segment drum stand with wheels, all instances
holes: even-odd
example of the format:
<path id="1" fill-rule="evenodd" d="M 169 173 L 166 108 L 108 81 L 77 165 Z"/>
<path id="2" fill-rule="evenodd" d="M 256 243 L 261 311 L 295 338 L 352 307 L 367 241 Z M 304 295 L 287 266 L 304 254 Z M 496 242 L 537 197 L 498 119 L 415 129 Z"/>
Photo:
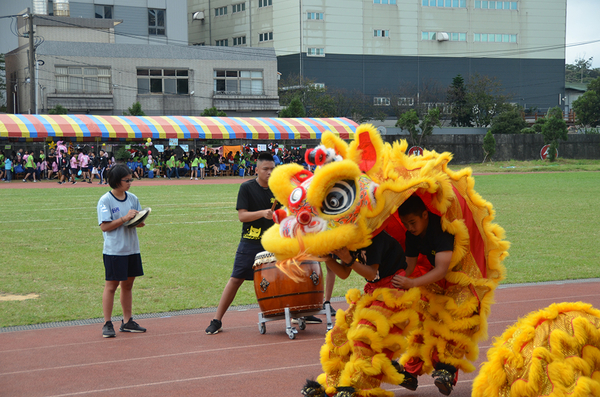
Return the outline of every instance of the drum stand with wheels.
<path id="1" fill-rule="evenodd" d="M 319 315 L 325 314 L 327 322 L 327 331 L 332 330 L 333 325 L 329 302 L 324 304 L 324 310 L 291 312 L 286 306 L 284 315 L 281 315 L 265 317 L 261 311 L 258 315 L 259 319 L 258 326 L 260 334 L 266 334 L 266 327 L 265 322 L 274 321 L 285 319 L 286 325 L 286 332 L 289 338 L 293 340 L 298 332 L 296 328 L 291 326 L 291 318 L 298 318 L 298 326 L 300 330 L 304 330 L 307 326 L 302 316 Z"/>

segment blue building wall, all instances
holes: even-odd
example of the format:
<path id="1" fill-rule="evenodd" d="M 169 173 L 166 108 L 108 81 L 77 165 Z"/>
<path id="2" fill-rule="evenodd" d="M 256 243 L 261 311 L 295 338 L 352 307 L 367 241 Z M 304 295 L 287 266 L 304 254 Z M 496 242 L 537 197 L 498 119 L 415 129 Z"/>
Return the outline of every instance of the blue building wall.
<path id="1" fill-rule="evenodd" d="M 563 59 L 454 58 L 450 57 L 377 56 L 369 55 L 356 55 L 328 54 L 324 57 L 308 57 L 303 53 L 302 65 L 304 77 L 323 83 L 327 86 L 349 90 L 359 90 L 369 96 L 382 96 L 383 91 L 394 92 L 402 85 L 420 86 L 436 82 L 444 88 L 448 87 L 456 75 L 461 74 L 466 81 L 475 73 L 497 78 L 502 85 L 505 94 L 511 97 L 511 101 L 528 108 L 535 107 L 542 109 L 558 106 L 559 94 L 565 96 L 565 68 Z M 278 71 L 285 77 L 289 74 L 299 74 L 300 61 L 298 54 L 278 56 Z"/>

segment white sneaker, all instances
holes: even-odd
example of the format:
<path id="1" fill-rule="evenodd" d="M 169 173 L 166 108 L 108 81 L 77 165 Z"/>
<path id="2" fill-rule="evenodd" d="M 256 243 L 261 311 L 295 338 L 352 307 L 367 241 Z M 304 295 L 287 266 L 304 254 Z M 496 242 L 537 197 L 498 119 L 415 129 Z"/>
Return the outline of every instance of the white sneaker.
<path id="1" fill-rule="evenodd" d="M 195 178 L 195 180 L 198 180 L 198 178 Z"/>
<path id="2" fill-rule="evenodd" d="M 190 180 L 193 180 L 193 178 L 190 178 Z"/>

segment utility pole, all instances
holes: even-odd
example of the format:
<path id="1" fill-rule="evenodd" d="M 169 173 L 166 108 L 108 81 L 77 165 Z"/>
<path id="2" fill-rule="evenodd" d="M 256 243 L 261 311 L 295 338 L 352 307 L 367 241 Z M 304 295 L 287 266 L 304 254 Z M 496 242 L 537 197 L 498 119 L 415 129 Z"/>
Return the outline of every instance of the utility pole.
<path id="1" fill-rule="evenodd" d="M 36 63 L 35 56 L 34 35 L 33 26 L 33 16 L 31 12 L 30 8 L 27 8 L 28 23 L 29 47 L 29 61 L 30 91 L 30 107 L 29 114 L 36 114 L 36 88 L 35 67 Z"/>

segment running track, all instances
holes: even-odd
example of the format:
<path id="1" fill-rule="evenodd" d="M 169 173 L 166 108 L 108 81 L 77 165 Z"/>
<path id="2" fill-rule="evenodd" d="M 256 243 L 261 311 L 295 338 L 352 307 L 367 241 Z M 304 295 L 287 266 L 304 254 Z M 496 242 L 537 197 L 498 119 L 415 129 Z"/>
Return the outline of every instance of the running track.
<path id="1" fill-rule="evenodd" d="M 0 396 L 177 396 L 258 396 L 299 397 L 305 378 L 320 374 L 319 351 L 324 339 L 326 325 L 309 325 L 291 341 L 285 333 L 285 321 L 268 322 L 266 335 L 258 334 L 258 308 L 229 311 L 224 318 L 224 331 L 215 335 L 205 335 L 204 330 L 212 318 L 213 313 L 207 313 L 138 320 L 149 331 L 144 334 L 117 333 L 117 338 L 105 339 L 101 338 L 101 324 L 62 327 L 25 331 L 0 333 Z M 556 302 L 583 301 L 600 308 L 600 279 L 501 287 L 497 290 L 496 299 L 489 322 L 489 336 L 498 336 L 520 317 Z M 428 376 L 422 376 L 416 393 L 388 384 L 396 396 L 441 396 Z M 452 396 L 470 396 L 472 381 L 476 373 L 461 375 Z M 491 339 L 480 343 L 480 364 L 491 343 Z M 335 309 L 346 308 L 345 302 L 334 302 Z"/>
<path id="2" fill-rule="evenodd" d="M 266 335 L 260 335 L 257 326 L 259 309 L 233 308 L 224 316 L 224 332 L 208 336 L 204 332 L 213 316 L 212 312 L 198 314 L 148 318 L 138 320 L 149 331 L 144 334 L 117 333 L 117 338 L 105 339 L 101 337 L 101 324 L 59 327 L 0 333 L 0 396 L 54 397 L 63 396 L 192 396 L 223 397 L 258 396 L 299 397 L 301 388 L 306 378 L 314 378 L 320 373 L 319 350 L 324 340 L 326 325 L 309 325 L 291 341 L 286 334 L 284 321 L 268 322 Z M 477 364 L 483 362 L 493 337 L 498 336 L 520 317 L 556 302 L 583 301 L 600 308 L 600 278 L 575 282 L 561 282 L 499 287 L 489 321 L 489 340 L 480 343 L 480 358 Z M 423 376 L 415 393 L 391 384 L 386 387 L 398 396 L 442 397 L 429 376 Z M 135 185 L 240 183 L 247 178 L 231 177 L 191 181 L 185 178 L 178 180 L 149 180 L 135 181 Z M 9 184 L 0 183 L 0 188 L 59 188 L 108 187 L 84 183 L 60 185 L 52 182 L 28 183 L 14 181 Z M 460 374 L 459 381 L 451 396 L 471 396 L 473 374 Z M 347 308 L 345 301 L 332 304 L 336 309 Z"/>

